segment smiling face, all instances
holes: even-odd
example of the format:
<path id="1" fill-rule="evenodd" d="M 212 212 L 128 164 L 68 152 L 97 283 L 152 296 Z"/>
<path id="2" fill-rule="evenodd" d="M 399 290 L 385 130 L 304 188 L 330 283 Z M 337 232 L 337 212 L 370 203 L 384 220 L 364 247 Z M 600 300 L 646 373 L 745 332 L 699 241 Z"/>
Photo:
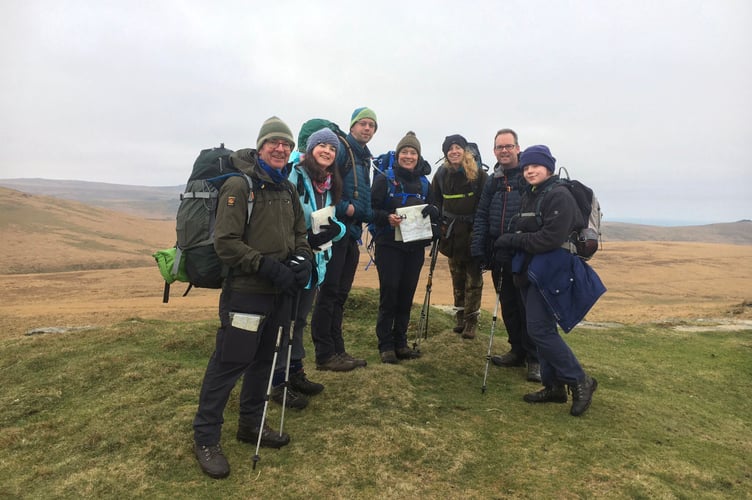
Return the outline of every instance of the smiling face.
<path id="1" fill-rule="evenodd" d="M 324 143 L 321 143 L 316 145 L 310 153 L 312 156 L 315 162 L 323 171 L 332 165 L 336 156 L 337 148 L 332 145 Z"/>
<path id="2" fill-rule="evenodd" d="M 452 166 L 458 166 L 461 164 L 465 151 L 462 147 L 457 144 L 452 144 L 447 152 L 446 157 L 449 162 Z"/>
<path id="3" fill-rule="evenodd" d="M 353 137 L 359 144 L 364 145 L 368 143 L 376 132 L 376 122 L 369 118 L 364 118 L 354 123 L 350 129 L 350 132 Z"/>
<path id="4" fill-rule="evenodd" d="M 551 171 L 546 167 L 541 165 L 532 164 L 526 165 L 523 169 L 523 173 L 524 177 L 529 184 L 533 186 L 537 186 L 544 182 L 553 175 Z"/>
<path id="5" fill-rule="evenodd" d="M 513 134 L 509 133 L 502 133 L 495 138 L 494 145 L 494 153 L 498 162 L 505 170 L 513 168 L 518 165 L 518 157 L 520 150 L 515 138 Z"/>
<path id="6" fill-rule="evenodd" d="M 271 167 L 279 170 L 285 167 L 292 149 L 292 145 L 284 139 L 272 138 L 264 142 L 258 153 L 259 158 Z"/>
<path id="7" fill-rule="evenodd" d="M 409 146 L 405 146 L 398 152 L 397 159 L 397 163 L 402 167 L 408 170 L 412 171 L 416 166 L 419 158 L 419 154 L 415 148 Z"/>

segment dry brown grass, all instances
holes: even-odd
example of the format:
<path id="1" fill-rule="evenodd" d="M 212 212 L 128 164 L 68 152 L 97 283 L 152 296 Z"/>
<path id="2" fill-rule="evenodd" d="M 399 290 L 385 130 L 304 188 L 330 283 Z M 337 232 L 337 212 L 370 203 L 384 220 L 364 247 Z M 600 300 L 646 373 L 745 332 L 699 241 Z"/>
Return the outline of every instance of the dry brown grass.
<path id="1" fill-rule="evenodd" d="M 751 307 L 733 308 L 744 302 L 752 302 L 752 246 L 723 245 L 696 243 L 611 242 L 591 262 L 609 289 L 588 316 L 587 321 L 633 323 L 673 321 L 684 319 L 733 317 L 741 319 L 752 319 Z M 187 297 L 181 297 L 185 285 L 174 284 L 169 305 L 161 303 L 162 281 L 155 264 L 145 267 L 0 276 L 0 336 L 16 335 L 38 327 L 112 324 L 132 317 L 184 320 L 215 318 L 218 292 L 214 290 L 193 289 Z M 440 256 L 435 272 L 431 304 L 451 305 L 451 282 L 445 258 Z M 354 286 L 378 287 L 376 269 L 364 270 L 368 258 L 364 251 Z M 494 306 L 494 297 L 490 290 L 490 277 L 487 272 L 483 308 L 490 311 Z M 416 297 L 417 303 L 422 303 L 428 266 L 427 261 Z"/>
<path id="2" fill-rule="evenodd" d="M 151 221 L 77 203 L 0 188 L 0 227 L 5 245 L 0 257 L 0 336 L 16 335 L 38 327 L 112 324 L 131 317 L 174 319 L 210 319 L 216 316 L 217 291 L 195 289 L 186 297 L 180 297 L 184 289 L 183 284 L 175 284 L 170 304 L 161 304 L 162 281 L 150 253 L 157 249 L 171 246 L 174 236 L 174 222 Z M 680 319 L 729 317 L 752 318 L 751 308 L 738 306 L 752 301 L 752 246 L 685 242 L 625 242 L 611 241 L 590 261 L 609 289 L 587 317 L 588 321 L 634 323 L 669 321 Z M 431 304 L 451 305 L 451 283 L 445 257 L 440 256 L 435 272 Z M 365 271 L 369 256 L 363 251 L 354 286 L 379 287 L 374 266 Z M 483 307 L 490 311 L 495 306 L 488 272 Z M 428 264 L 427 259 L 416 297 L 418 304 L 423 302 Z"/>

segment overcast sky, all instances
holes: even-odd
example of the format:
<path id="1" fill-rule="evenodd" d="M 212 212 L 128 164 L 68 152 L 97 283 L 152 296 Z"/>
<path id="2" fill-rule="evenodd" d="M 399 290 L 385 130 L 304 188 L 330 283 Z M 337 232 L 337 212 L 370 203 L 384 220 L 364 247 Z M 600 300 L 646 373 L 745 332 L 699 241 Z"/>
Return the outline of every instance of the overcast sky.
<path id="1" fill-rule="evenodd" d="M 408 129 L 415 131 L 422 144 L 423 156 L 432 163 L 440 158 L 443 137 L 457 132 L 480 145 L 484 161 L 493 166 L 492 140 L 498 128 L 511 127 L 519 133 L 521 147 L 547 143 L 561 167 L 596 190 L 607 220 L 670 223 L 729 222 L 752 217 L 752 2 L 747 0 L 625 1 L 592 0 L 379 1 L 87 1 L 3 0 L 0 6 L 0 138 L 0 178 L 36 177 L 157 186 L 184 184 L 199 149 L 225 142 L 229 148 L 254 147 L 261 122 L 274 114 L 286 121 L 296 135 L 305 119 L 325 116 L 347 129 L 352 109 L 367 105 L 377 112 L 379 128 L 369 147 L 375 155 L 393 148 Z"/>

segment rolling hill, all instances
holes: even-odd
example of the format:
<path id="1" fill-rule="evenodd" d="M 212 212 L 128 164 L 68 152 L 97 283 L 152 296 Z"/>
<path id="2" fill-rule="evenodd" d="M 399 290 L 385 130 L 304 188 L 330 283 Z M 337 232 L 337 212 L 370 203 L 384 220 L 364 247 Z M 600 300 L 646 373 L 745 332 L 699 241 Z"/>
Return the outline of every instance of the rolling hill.
<path id="1" fill-rule="evenodd" d="M 81 181 L 38 179 L 0 179 L 3 211 L 0 215 L 0 226 L 11 245 L 20 245 L 21 257 L 12 257 L 16 252 L 10 252 L 0 258 L 0 264 L 12 273 L 71 269 L 63 262 L 74 260 L 82 267 L 87 249 L 95 247 L 104 249 L 105 260 L 86 264 L 86 268 L 122 267 L 149 262 L 152 250 L 170 246 L 174 239 L 174 221 L 182 186 L 158 187 L 121 185 Z M 604 221 L 602 229 L 604 242 L 615 241 L 665 241 L 721 243 L 741 245 L 752 245 L 752 220 L 743 220 L 735 222 L 690 226 L 667 227 Z M 34 247 L 33 254 L 22 250 Z"/>

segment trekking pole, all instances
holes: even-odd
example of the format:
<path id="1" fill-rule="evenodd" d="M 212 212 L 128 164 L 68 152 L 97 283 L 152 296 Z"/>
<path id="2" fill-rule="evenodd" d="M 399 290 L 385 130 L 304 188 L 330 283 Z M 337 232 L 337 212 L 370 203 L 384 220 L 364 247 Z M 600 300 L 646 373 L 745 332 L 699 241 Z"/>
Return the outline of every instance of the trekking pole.
<path id="1" fill-rule="evenodd" d="M 488 348 L 486 359 L 485 370 L 482 387 L 481 388 L 483 395 L 486 391 L 487 385 L 486 385 L 488 373 L 489 365 L 491 358 L 492 347 L 497 319 L 497 315 L 501 300 L 500 297 L 500 292 L 501 276 L 499 276 L 499 285 L 495 287 L 496 299 L 492 321 L 491 329 Z"/>
<path id="2" fill-rule="evenodd" d="M 432 278 L 436 263 L 438 254 L 438 240 L 434 240 L 430 252 L 430 260 L 429 273 L 427 278 L 426 293 L 420 315 L 419 323 L 417 328 L 415 340 L 413 344 L 413 350 L 417 351 L 419 346 L 420 338 L 427 339 L 428 324 L 428 320 L 430 309 L 430 299 L 432 288 Z"/>
<path id="3" fill-rule="evenodd" d="M 288 329 L 288 350 L 285 371 L 285 376 L 280 424 L 279 435 L 282 436 L 283 431 L 286 403 L 288 393 L 289 381 L 289 372 L 290 368 L 293 338 L 293 330 L 301 296 L 301 291 L 298 290 L 295 297 Z"/>
<path id="4" fill-rule="evenodd" d="M 267 388 L 262 417 L 260 424 L 255 454 L 253 457 L 253 464 L 252 469 L 255 470 L 257 462 L 260 460 L 259 453 L 263 432 L 265 422 L 268 408 L 269 400 L 271 396 L 273 375 L 275 370 L 277 360 L 283 332 L 283 326 L 279 325 L 278 331 L 272 363 Z"/>

